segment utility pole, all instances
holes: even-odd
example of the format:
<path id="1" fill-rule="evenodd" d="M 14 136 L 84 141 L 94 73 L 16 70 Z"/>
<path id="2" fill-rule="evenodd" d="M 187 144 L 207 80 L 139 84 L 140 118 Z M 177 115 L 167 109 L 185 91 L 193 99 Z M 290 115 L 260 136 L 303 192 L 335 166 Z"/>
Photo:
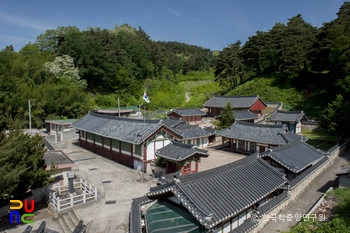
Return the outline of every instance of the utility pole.
<path id="1" fill-rule="evenodd" d="M 32 130 L 31 117 L 31 105 L 30 100 L 28 100 L 29 112 L 29 124 L 30 134 L 32 134 Z"/>

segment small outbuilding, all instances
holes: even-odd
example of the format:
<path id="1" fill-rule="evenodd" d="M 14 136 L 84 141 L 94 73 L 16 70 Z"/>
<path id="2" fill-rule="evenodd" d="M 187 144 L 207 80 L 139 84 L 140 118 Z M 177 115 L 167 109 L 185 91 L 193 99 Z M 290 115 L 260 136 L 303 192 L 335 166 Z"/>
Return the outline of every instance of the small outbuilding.
<path id="1" fill-rule="evenodd" d="M 210 117 L 214 117 L 219 116 L 222 112 L 223 109 L 228 102 L 230 103 L 233 108 L 233 110 L 244 110 L 242 109 L 248 110 L 248 109 L 252 112 L 257 114 L 259 117 L 262 113 L 262 109 L 263 111 L 267 106 L 263 101 L 258 95 L 254 96 L 214 96 L 205 103 L 204 103 L 203 107 L 204 107 L 208 109 L 207 115 Z"/>
<path id="2" fill-rule="evenodd" d="M 272 114 L 270 121 L 275 123 L 276 124 L 282 124 L 286 125 L 290 133 L 301 133 L 302 123 L 306 121 L 308 121 L 308 119 L 302 110 L 300 111 L 286 111 L 278 110 Z"/>
<path id="3" fill-rule="evenodd" d="M 50 150 L 46 152 L 45 151 L 43 158 L 47 167 L 46 170 L 50 170 L 53 161 L 54 166 L 57 167 L 57 174 L 64 172 L 71 171 L 71 168 L 75 166 L 75 164 L 63 151 L 59 150 Z"/>
<path id="4" fill-rule="evenodd" d="M 155 155 L 164 159 L 166 163 L 166 174 L 173 173 L 181 170 L 181 174 L 184 175 L 198 172 L 198 167 L 200 158 L 209 156 L 208 150 L 202 150 L 197 148 L 193 145 L 181 143 L 182 142 L 171 141 L 171 143 L 160 149 L 155 152 Z"/>
<path id="5" fill-rule="evenodd" d="M 176 108 L 178 109 L 174 109 L 167 114 L 169 118 L 181 118 L 182 120 L 187 122 L 191 124 L 197 124 L 202 122 L 203 115 L 204 116 L 206 116 L 206 113 L 197 108 Z"/>
<path id="6" fill-rule="evenodd" d="M 336 174 L 339 178 L 339 187 L 345 187 L 350 188 L 350 165 L 345 165 L 347 166 L 343 166 Z"/>
<path id="7" fill-rule="evenodd" d="M 62 132 L 71 130 L 72 129 L 71 124 L 77 121 L 77 119 L 57 119 L 55 120 L 46 120 L 45 123 L 47 124 L 45 124 L 47 131 L 53 134 L 57 133 L 58 134 Z"/>

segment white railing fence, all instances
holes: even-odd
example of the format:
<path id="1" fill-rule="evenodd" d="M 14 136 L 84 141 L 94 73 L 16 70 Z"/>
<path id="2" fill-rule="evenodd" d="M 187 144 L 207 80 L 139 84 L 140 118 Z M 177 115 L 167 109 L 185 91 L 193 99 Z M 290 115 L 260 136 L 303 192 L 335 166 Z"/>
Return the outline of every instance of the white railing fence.
<path id="1" fill-rule="evenodd" d="M 75 205 L 83 204 L 91 200 L 96 200 L 97 198 L 97 189 L 92 187 L 92 184 L 88 185 L 86 181 L 84 183 L 82 179 L 81 178 L 79 182 L 73 182 L 74 189 L 75 188 L 79 188 L 82 192 L 82 194 L 78 195 L 73 195 L 72 192 L 68 198 L 61 198 L 58 196 L 65 192 L 68 192 L 68 185 L 62 186 L 58 184 L 58 185 L 52 187 L 51 190 L 52 191 L 50 201 L 51 199 L 51 203 L 55 209 L 59 212 L 66 209 L 73 207 Z"/>

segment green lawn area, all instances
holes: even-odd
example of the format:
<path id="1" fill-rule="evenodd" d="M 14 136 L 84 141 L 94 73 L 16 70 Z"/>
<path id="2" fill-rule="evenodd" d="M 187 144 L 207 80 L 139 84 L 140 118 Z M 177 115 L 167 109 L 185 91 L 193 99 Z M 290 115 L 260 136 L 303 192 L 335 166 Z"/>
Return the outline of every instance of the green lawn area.
<path id="1" fill-rule="evenodd" d="M 335 136 L 332 136 L 328 135 L 317 129 L 314 129 L 302 128 L 302 133 L 303 135 L 308 137 L 308 139 L 306 142 L 310 145 L 318 149 L 325 150 L 325 151 L 329 149 L 335 145 L 337 141 Z"/>
<path id="2" fill-rule="evenodd" d="M 199 80 L 197 81 L 186 81 L 184 82 L 185 84 L 186 91 L 190 92 L 190 90 L 194 87 L 200 86 L 203 85 L 209 84 L 215 82 L 212 80 Z"/>

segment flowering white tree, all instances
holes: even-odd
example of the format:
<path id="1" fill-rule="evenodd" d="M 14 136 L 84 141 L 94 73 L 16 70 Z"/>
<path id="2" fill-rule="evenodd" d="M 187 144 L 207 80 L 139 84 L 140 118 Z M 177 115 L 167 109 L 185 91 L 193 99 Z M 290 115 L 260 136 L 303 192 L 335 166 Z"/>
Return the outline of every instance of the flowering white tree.
<path id="1" fill-rule="evenodd" d="M 85 88 L 86 86 L 86 80 L 81 79 L 78 68 L 74 67 L 74 59 L 67 55 L 63 55 L 61 56 L 57 56 L 53 62 L 47 62 L 44 64 L 48 72 L 52 74 L 58 79 L 68 78 L 70 81 L 80 86 Z"/>

